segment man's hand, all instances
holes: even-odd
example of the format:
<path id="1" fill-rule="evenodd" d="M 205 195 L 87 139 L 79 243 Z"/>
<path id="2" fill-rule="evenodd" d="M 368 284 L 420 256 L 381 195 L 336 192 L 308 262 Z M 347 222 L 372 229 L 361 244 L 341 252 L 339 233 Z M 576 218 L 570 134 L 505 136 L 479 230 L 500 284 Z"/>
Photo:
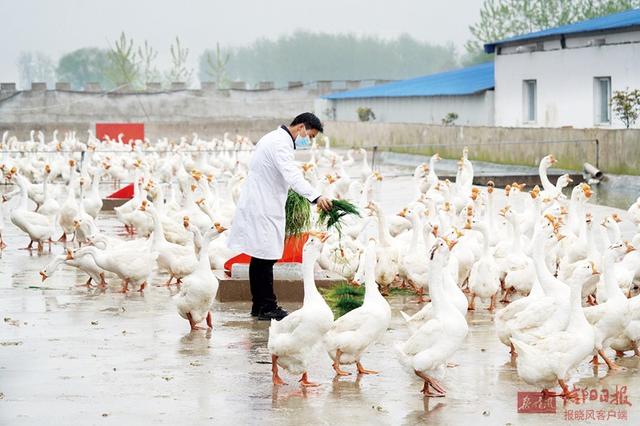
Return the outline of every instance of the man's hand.
<path id="1" fill-rule="evenodd" d="M 316 203 L 318 207 L 325 211 L 329 211 L 332 207 L 332 202 L 329 198 L 322 196 L 321 196 L 317 199 Z"/>

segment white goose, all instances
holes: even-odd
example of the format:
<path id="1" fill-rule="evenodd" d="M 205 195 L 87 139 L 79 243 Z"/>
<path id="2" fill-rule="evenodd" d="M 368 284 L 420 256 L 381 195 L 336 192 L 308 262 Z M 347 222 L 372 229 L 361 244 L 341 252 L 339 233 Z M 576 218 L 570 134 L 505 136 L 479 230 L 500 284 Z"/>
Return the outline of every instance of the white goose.
<path id="1" fill-rule="evenodd" d="M 601 278 L 605 283 L 607 295 L 607 301 L 598 305 L 584 308 L 584 313 L 589 321 L 593 326 L 595 330 L 595 349 L 598 353 L 593 356 L 593 363 L 597 365 L 598 361 L 598 355 L 600 355 L 610 369 L 620 369 L 617 365 L 605 355 L 604 350 L 608 347 L 612 340 L 621 335 L 629 324 L 631 320 L 631 313 L 629 305 L 629 301 L 615 281 L 615 272 L 614 268 L 616 259 L 624 255 L 626 248 L 625 243 L 616 243 L 608 248 L 603 256 L 602 263 L 603 273 Z"/>
<path id="2" fill-rule="evenodd" d="M 75 233 L 74 224 L 79 212 L 78 203 L 76 199 L 76 191 L 77 179 L 75 169 L 75 160 L 69 160 L 70 178 L 67 197 L 61 206 L 59 214 L 59 224 L 62 229 L 62 235 L 58 241 L 67 242 L 67 235 Z"/>
<path id="3" fill-rule="evenodd" d="M 399 256 L 398 249 L 395 242 L 389 234 L 386 224 L 386 219 L 381 207 L 377 203 L 373 201 L 369 203 L 368 209 L 377 217 L 378 225 L 378 240 L 377 251 L 376 278 L 376 282 L 384 288 L 387 288 L 396 280 L 398 272 L 398 260 Z"/>
<path id="4" fill-rule="evenodd" d="M 517 370 L 520 377 L 528 384 L 542 387 L 544 396 L 555 396 L 572 397 L 576 391 L 570 391 L 566 383 L 570 373 L 574 369 L 594 351 L 594 330 L 586 319 L 581 305 L 582 297 L 582 284 L 593 274 L 598 274 L 589 261 L 581 261 L 570 281 L 570 320 L 565 330 L 553 332 L 545 336 L 533 345 L 525 343 L 516 336 L 510 338 L 518 352 Z M 558 395 L 548 391 L 556 382 L 562 387 L 562 393 Z"/>
<path id="5" fill-rule="evenodd" d="M 498 266 L 489 249 L 489 231 L 484 223 L 474 221 L 473 228 L 480 231 L 483 236 L 483 251 L 480 259 L 474 263 L 469 276 L 470 301 L 468 306 L 468 310 L 475 310 L 475 298 L 480 296 L 481 300 L 490 298 L 491 302 L 488 308 L 489 312 L 495 309 L 497 293 L 500 287 L 500 272 Z"/>
<path id="6" fill-rule="evenodd" d="M 132 248 L 118 247 L 117 249 L 101 250 L 93 246 L 88 246 L 77 250 L 71 255 L 71 259 L 89 256 L 93 259 L 97 266 L 105 270 L 115 274 L 124 281 L 120 293 L 127 293 L 129 284 L 140 285 L 139 292 L 144 291 L 147 282 L 151 280 L 151 276 L 155 266 L 158 253 L 148 250 L 141 250 L 138 248 Z"/>
<path id="7" fill-rule="evenodd" d="M 10 218 L 12 223 L 24 232 L 28 234 L 30 239 L 30 243 L 26 249 L 31 249 L 34 242 L 38 243 L 38 251 L 41 252 L 45 241 L 50 241 L 52 228 L 48 217 L 39 213 L 27 210 L 28 198 L 26 179 L 19 175 L 15 175 L 15 180 L 20 189 L 20 202 L 19 206 L 11 211 Z"/>
<path id="8" fill-rule="evenodd" d="M 206 318 L 207 325 L 211 330 L 212 324 L 211 308 L 218 290 L 219 282 L 211 270 L 208 253 L 208 247 L 210 242 L 221 235 L 227 229 L 219 225 L 216 225 L 206 232 L 203 238 L 202 247 L 196 269 L 190 274 L 183 278 L 183 285 L 179 293 L 174 296 L 174 299 L 179 315 L 188 320 L 192 331 L 200 328 L 197 324 Z"/>
<path id="9" fill-rule="evenodd" d="M 67 249 L 67 254 L 55 256 L 53 260 L 41 271 L 39 273 L 43 282 L 54 274 L 57 269 L 63 264 L 77 268 L 88 275 L 89 277 L 85 284 L 88 288 L 93 280 L 98 286 L 105 289 L 107 284 L 105 280 L 104 270 L 100 269 L 95 263 L 91 257 L 86 256 L 79 258 L 74 258 L 70 249 Z"/>
<path id="10" fill-rule="evenodd" d="M 308 380 L 307 370 L 314 347 L 321 342 L 324 335 L 333 325 L 333 313 L 316 288 L 314 277 L 314 266 L 320 254 L 323 241 L 327 236 L 312 232 L 303 249 L 303 272 L 304 294 L 303 306 L 279 321 L 272 320 L 269 330 L 268 349 L 272 356 L 272 379 L 274 385 L 284 384 L 278 373 L 278 365 L 293 374 L 303 374 L 300 380 L 301 386 L 318 386 Z"/>
<path id="11" fill-rule="evenodd" d="M 96 219 L 103 205 L 102 199 L 99 193 L 99 185 L 101 178 L 103 174 L 101 168 L 96 168 L 93 175 L 90 189 L 89 193 L 82 201 L 84 209 L 93 219 Z"/>
<path id="12" fill-rule="evenodd" d="M 455 265 L 455 257 L 450 256 L 447 268 L 447 273 L 443 274 L 443 289 L 446 296 L 452 303 L 455 307 L 462 315 L 466 315 L 468 308 L 468 300 L 465 294 L 457 284 L 455 277 L 457 277 L 457 265 Z M 418 312 L 411 316 L 402 311 L 400 312 L 412 333 L 416 331 L 419 327 L 427 321 L 433 318 L 434 314 L 434 305 L 430 302 L 422 307 Z M 425 287 L 428 287 L 428 279 L 429 275 L 428 266 L 428 262 L 425 261 L 427 268 L 425 275 L 427 276 Z M 448 243 L 449 247 L 453 247 L 455 243 Z M 433 244 L 425 246 L 430 249 Z M 424 231 L 426 235 L 427 230 Z"/>
<path id="13" fill-rule="evenodd" d="M 569 320 L 569 306 L 570 300 L 569 295 L 570 291 L 567 285 L 552 275 L 547 268 L 545 261 L 545 254 L 550 248 L 550 242 L 560 237 L 555 236 L 554 224 L 549 218 L 545 218 L 544 222 L 537 227 L 532 243 L 534 248 L 532 257 L 538 281 L 545 295 L 526 298 L 527 302 L 518 302 L 517 307 L 524 303 L 526 306 L 515 314 L 508 324 L 508 329 L 512 334 L 516 329 L 520 340 L 526 339 L 528 343 L 532 343 L 554 332 L 565 330 Z"/>
<path id="14" fill-rule="evenodd" d="M 169 279 L 165 285 L 169 286 L 174 278 L 176 279 L 178 284 L 181 284 L 182 278 L 194 272 L 199 264 L 192 247 L 184 246 L 177 244 L 168 242 L 165 237 L 163 227 L 158 213 L 155 207 L 150 203 L 143 203 L 139 208 L 140 211 L 148 211 L 151 215 L 153 219 L 153 232 L 151 236 L 151 250 L 158 253 L 157 262 L 160 269 L 168 271 L 170 275 Z"/>
<path id="15" fill-rule="evenodd" d="M 464 316 L 458 311 L 445 294 L 443 288 L 443 275 L 449 273 L 444 269 L 448 262 L 449 252 L 446 242 L 438 237 L 430 253 L 430 293 L 434 310 L 434 317 L 421 326 L 405 343 L 396 346 L 402 363 L 424 381 L 422 391 L 425 396 L 440 397 L 445 396 L 446 392 L 435 376 L 440 378 L 444 375 L 448 359 L 459 349 L 468 334 L 468 326 Z M 431 392 L 430 387 L 436 392 Z"/>
<path id="16" fill-rule="evenodd" d="M 358 374 L 374 374 L 378 372 L 365 369 L 360 362 L 361 356 L 368 346 L 380 339 L 389 326 L 391 318 L 391 310 L 387 301 L 380 293 L 375 279 L 376 247 L 375 240 L 370 239 L 363 253 L 365 290 L 364 302 L 361 306 L 347 313 L 336 320 L 331 328 L 324 337 L 325 347 L 333 362 L 333 368 L 338 376 L 351 374 L 340 369 L 341 364 L 356 364 Z"/>

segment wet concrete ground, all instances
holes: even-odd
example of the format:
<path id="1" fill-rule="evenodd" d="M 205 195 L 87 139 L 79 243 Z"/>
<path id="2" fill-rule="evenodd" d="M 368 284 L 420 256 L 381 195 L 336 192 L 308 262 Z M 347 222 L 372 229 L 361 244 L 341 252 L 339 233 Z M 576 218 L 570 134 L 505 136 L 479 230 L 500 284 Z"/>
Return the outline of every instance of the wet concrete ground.
<path id="1" fill-rule="evenodd" d="M 302 424 L 434 424 L 449 425 L 470 422 L 480 425 L 511 424 L 526 425 L 574 423 L 564 419 L 569 410 L 626 412 L 629 424 L 640 422 L 640 386 L 638 358 L 626 358 L 619 361 L 627 370 L 611 374 L 602 366 L 595 372 L 586 362 L 578 372 L 576 385 L 590 390 L 627 385 L 630 407 L 592 401 L 564 406 L 559 400 L 556 414 L 517 414 L 517 391 L 536 391 L 519 380 L 506 348 L 496 339 L 491 315 L 481 308 L 468 316 L 470 331 L 464 345 L 451 361 L 460 365 L 449 369 L 443 383 L 448 391 L 447 398 L 425 399 L 419 391 L 422 383 L 399 364 L 392 345 L 409 337 L 398 312 L 402 309 L 410 313 L 420 308 L 410 297 L 392 297 L 392 325 L 382 340 L 371 347 L 363 358 L 364 367 L 381 371 L 380 375 L 334 379 L 328 355 L 318 351 L 309 378 L 322 384 L 319 388 L 304 390 L 297 385 L 297 377 L 283 376 L 288 385 L 276 389 L 271 384 L 269 355 L 267 349 L 268 323 L 253 320 L 249 315 L 249 303 L 215 304 L 213 332 L 188 332 L 188 323 L 177 315 L 167 288 L 152 287 L 143 294 L 117 294 L 117 281 L 105 294 L 74 285 L 83 283 L 87 277 L 64 267 L 42 285 L 37 272 L 52 259 L 52 254 L 39 255 L 16 249 L 29 242 L 6 218 L 5 236 L 8 247 L 0 259 L 0 338 L 0 425 L 78 424 Z M 389 214 L 412 197 L 406 190 L 407 179 L 385 180 L 381 196 Z M 108 214 L 99 226 L 111 235 L 122 231 Z M 611 209 L 593 207 L 596 220 Z M 611 424 L 611 419 L 590 422 L 594 424 Z M 54 244 L 53 254 L 62 253 L 62 247 Z M 297 305 L 284 305 L 292 311 Z M 624 227 L 627 236 L 632 228 Z"/>

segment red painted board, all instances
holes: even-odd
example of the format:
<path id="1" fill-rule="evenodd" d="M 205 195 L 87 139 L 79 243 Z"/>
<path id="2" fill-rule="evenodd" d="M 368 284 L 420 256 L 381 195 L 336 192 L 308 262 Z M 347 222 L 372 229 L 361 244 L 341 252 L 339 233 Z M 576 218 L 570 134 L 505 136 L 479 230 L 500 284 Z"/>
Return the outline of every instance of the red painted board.
<path id="1" fill-rule="evenodd" d="M 308 234 L 303 234 L 298 237 L 288 237 L 285 242 L 284 252 L 282 258 L 278 260 L 278 263 L 282 262 L 293 263 L 302 263 L 302 250 L 309 236 Z M 244 254 L 240 254 L 228 260 L 224 265 L 224 269 L 227 271 L 231 271 L 233 264 L 247 264 L 251 261 L 251 256 Z"/>
<path id="2" fill-rule="evenodd" d="M 96 123 L 96 137 L 100 140 L 104 140 L 107 135 L 111 139 L 117 140 L 119 134 L 123 133 L 123 142 L 127 144 L 132 140 L 137 140 L 135 139 L 144 140 L 144 123 Z"/>
<path id="3" fill-rule="evenodd" d="M 133 183 L 127 185 L 113 193 L 108 196 L 107 199 L 132 199 L 134 194 L 134 188 Z"/>

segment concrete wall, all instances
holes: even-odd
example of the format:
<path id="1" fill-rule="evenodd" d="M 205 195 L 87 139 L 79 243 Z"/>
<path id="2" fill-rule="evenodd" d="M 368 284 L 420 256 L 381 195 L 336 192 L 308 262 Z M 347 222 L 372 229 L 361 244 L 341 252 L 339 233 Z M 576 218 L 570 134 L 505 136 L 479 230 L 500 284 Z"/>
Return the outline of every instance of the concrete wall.
<path id="1" fill-rule="evenodd" d="M 611 128 L 624 128 L 623 124 L 612 115 L 613 120 L 611 124 L 603 125 L 596 123 L 594 77 L 611 77 L 611 91 L 640 88 L 640 31 L 631 32 L 584 37 L 570 37 L 566 39 L 566 47 L 561 49 L 560 40 L 551 40 L 535 45 L 511 46 L 503 47 L 495 59 L 495 125 L 500 126 L 557 127 L 569 126 L 580 128 L 598 127 Z M 537 119 L 535 123 L 526 123 L 524 118 L 523 80 L 537 80 Z M 635 127 L 640 127 L 638 122 Z"/>
<path id="2" fill-rule="evenodd" d="M 330 118 L 340 121 L 358 121 L 357 108 L 362 107 L 372 108 L 378 122 L 396 122 L 440 124 L 445 116 L 451 112 L 457 113 L 459 117 L 455 123 L 462 125 L 493 125 L 493 110 L 494 98 L 493 91 L 487 91 L 481 94 L 464 96 L 451 96 L 379 98 L 329 100 L 322 99 L 315 104 L 316 112 L 326 119 Z"/>
<path id="3" fill-rule="evenodd" d="M 145 136 L 153 141 L 161 137 L 166 137 L 176 140 L 183 136 L 191 137 L 194 132 L 204 139 L 210 139 L 214 137 L 222 138 L 224 133 L 228 131 L 231 135 L 238 134 L 247 136 L 255 142 L 264 134 L 276 128 L 281 124 L 285 124 L 291 118 L 283 119 L 221 119 L 202 121 L 184 121 L 149 123 L 145 122 Z M 54 129 L 59 131 L 58 139 L 62 139 L 64 132 L 75 131 L 78 138 L 83 141 L 87 139 L 89 129 L 95 132 L 95 123 L 85 122 L 39 123 L 0 123 L 0 135 L 5 131 L 9 131 L 9 135 L 14 135 L 23 140 L 29 140 L 30 130 L 43 131 L 47 140 L 50 140 Z"/>
<path id="4" fill-rule="evenodd" d="M 368 123 L 328 121 L 325 125 L 325 132 L 337 146 L 378 146 L 382 149 L 404 152 L 427 154 L 438 152 L 446 158 L 458 158 L 461 154 L 462 146 L 469 145 L 471 159 L 502 163 L 528 165 L 536 166 L 542 157 L 550 153 L 554 154 L 559 161 L 558 167 L 576 170 L 582 169 L 583 162 L 596 163 L 596 138 L 599 146 L 599 162 L 601 169 L 608 173 L 625 174 L 640 174 L 640 130 L 574 129 L 482 127 L 458 126 L 441 126 L 422 124 L 400 123 Z"/>
<path id="5" fill-rule="evenodd" d="M 101 121 L 146 122 L 174 122 L 178 121 L 195 122 L 221 118 L 291 118 L 301 112 L 312 110 L 317 93 L 305 88 L 286 90 L 239 91 L 233 90 L 219 91 L 186 90 L 151 93 L 97 93 L 49 90 L 16 92 L 12 95 L 0 101 L 0 123 L 68 123 Z"/>

